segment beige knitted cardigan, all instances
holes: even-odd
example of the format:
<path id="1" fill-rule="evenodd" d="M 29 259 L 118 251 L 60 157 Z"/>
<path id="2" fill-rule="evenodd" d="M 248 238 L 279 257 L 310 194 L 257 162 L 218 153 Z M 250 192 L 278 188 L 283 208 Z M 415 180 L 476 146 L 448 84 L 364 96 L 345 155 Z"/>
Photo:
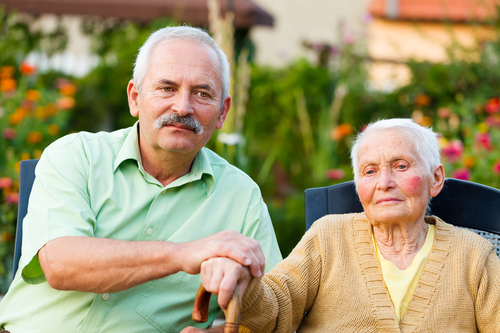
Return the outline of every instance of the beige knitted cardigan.
<path id="1" fill-rule="evenodd" d="M 351 332 L 500 332 L 500 261 L 494 252 L 492 245 L 481 237 L 469 231 L 454 227 L 435 217 L 426 217 L 427 223 L 436 224 L 436 232 L 433 246 L 403 320 L 399 326 L 372 244 L 370 224 L 362 213 L 356 214 L 327 216 L 315 222 L 290 255 L 262 279 L 253 279 L 244 295 L 241 332 Z"/>

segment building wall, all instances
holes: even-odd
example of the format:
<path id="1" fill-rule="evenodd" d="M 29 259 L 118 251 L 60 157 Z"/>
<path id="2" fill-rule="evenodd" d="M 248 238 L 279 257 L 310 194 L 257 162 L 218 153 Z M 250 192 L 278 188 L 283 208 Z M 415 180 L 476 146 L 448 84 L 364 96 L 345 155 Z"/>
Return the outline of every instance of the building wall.
<path id="1" fill-rule="evenodd" d="M 435 63 L 442 62 L 446 63 L 450 60 L 447 51 L 450 46 L 459 45 L 479 51 L 481 42 L 495 37 L 495 33 L 492 29 L 482 26 L 459 24 L 428 23 L 424 22 L 415 23 L 406 21 L 393 21 L 382 19 L 376 19 L 369 25 L 368 52 L 370 57 L 375 61 L 371 63 L 369 71 L 372 83 L 376 89 L 387 90 L 406 83 L 411 79 L 410 73 L 407 67 L 397 63 L 412 59 L 420 61 L 427 61 Z M 464 59 L 474 61 L 479 54 L 465 50 L 460 56 Z"/>
<path id="2" fill-rule="evenodd" d="M 255 26 L 251 32 L 251 37 L 257 47 L 256 61 L 260 64 L 282 66 L 299 57 L 306 57 L 311 60 L 315 60 L 314 55 L 311 51 L 302 46 L 302 42 L 337 44 L 342 36 L 342 29 L 346 33 L 355 37 L 365 35 L 367 6 L 370 0 L 353 0 L 349 1 L 333 0 L 252 0 L 272 15 L 275 23 L 273 28 Z"/>

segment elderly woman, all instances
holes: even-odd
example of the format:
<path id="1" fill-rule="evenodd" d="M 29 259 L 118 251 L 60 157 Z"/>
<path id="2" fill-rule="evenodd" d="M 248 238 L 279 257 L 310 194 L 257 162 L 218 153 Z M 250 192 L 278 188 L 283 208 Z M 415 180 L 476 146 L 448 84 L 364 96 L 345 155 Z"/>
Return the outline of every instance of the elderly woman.
<path id="1" fill-rule="evenodd" d="M 246 269 L 226 258 L 212 259 L 202 265 L 202 278 L 206 289 L 219 295 L 219 303 L 224 307 L 237 280 L 242 289 L 249 283 L 243 299 L 241 332 L 415 332 L 500 332 L 500 261 L 489 242 L 472 232 L 454 227 L 435 216 L 425 216 L 429 200 L 440 193 L 445 178 L 436 134 L 408 119 L 391 119 L 374 122 L 358 135 L 351 154 L 355 183 L 365 213 L 326 216 L 315 222 L 291 254 L 264 277 L 251 279 Z"/>

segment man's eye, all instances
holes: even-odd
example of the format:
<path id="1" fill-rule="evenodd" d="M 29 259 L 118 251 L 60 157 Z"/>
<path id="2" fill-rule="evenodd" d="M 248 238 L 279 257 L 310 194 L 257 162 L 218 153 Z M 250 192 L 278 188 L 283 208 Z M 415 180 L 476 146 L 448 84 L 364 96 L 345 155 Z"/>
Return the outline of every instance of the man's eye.
<path id="1" fill-rule="evenodd" d="M 202 97 L 209 97 L 209 94 L 205 92 L 201 91 L 200 93 L 199 91 L 199 96 Z"/>
<path id="2" fill-rule="evenodd" d="M 165 87 L 164 86 L 163 91 L 167 92 L 171 92 L 174 90 L 170 87 Z"/>

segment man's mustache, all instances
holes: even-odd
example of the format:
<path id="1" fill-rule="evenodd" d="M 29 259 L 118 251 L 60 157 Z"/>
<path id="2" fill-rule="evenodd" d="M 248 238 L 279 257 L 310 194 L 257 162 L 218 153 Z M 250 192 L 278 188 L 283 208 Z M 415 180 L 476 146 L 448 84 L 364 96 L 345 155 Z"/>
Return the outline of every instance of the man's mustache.
<path id="1" fill-rule="evenodd" d="M 176 113 L 168 113 L 170 114 L 165 114 L 159 117 L 153 124 L 155 129 L 159 129 L 165 126 L 177 124 L 180 124 L 189 128 L 194 131 L 195 134 L 201 135 L 204 131 L 203 125 L 200 122 L 189 115 L 184 116 L 180 116 Z"/>

